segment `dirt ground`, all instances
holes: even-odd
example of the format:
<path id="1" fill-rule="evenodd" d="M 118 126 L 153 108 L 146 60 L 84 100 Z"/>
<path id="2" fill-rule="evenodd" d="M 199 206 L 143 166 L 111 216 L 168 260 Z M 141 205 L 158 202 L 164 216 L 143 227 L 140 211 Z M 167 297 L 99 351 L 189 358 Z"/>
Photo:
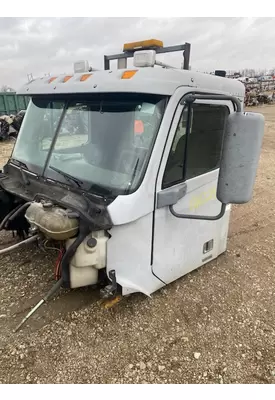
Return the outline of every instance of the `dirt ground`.
<path id="1" fill-rule="evenodd" d="M 130 296 L 112 309 L 106 310 L 100 306 L 98 293 L 90 289 L 61 292 L 60 296 L 41 308 L 17 334 L 12 333 L 14 328 L 52 284 L 53 261 L 57 255 L 52 251 L 40 254 L 34 247 L 0 258 L 1 277 L 0 288 L 0 383 L 236 383 L 275 383 L 275 231 L 275 106 L 265 106 L 252 110 L 263 112 L 266 118 L 266 131 L 253 202 L 233 208 L 227 252 L 212 262 L 173 283 L 153 295 L 151 299 L 139 294 Z M 13 146 L 0 143 L 1 165 Z M 2 245 L 11 241 L 10 234 L 1 235 Z"/>

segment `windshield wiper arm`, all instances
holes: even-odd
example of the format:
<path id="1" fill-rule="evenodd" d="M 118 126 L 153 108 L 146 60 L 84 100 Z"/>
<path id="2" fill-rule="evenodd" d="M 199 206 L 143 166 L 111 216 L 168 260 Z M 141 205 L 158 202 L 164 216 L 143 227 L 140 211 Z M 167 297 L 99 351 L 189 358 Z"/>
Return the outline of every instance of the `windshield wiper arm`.
<path id="1" fill-rule="evenodd" d="M 140 158 L 138 157 L 136 162 L 132 176 L 131 182 L 130 183 L 126 191 L 126 193 L 129 193 L 131 189 L 135 178 L 137 173 L 137 169 L 140 161 Z"/>
<path id="2" fill-rule="evenodd" d="M 20 161 L 15 159 L 11 159 L 11 163 L 18 167 L 20 167 L 19 168 L 24 184 L 29 186 L 30 182 L 27 176 L 25 171 L 23 170 L 29 171 L 29 169 L 26 164 Z"/>
<path id="3" fill-rule="evenodd" d="M 76 178 L 71 175 L 64 172 L 63 171 L 56 168 L 52 166 L 49 166 L 49 168 L 60 174 L 66 179 L 69 181 L 73 181 L 79 188 L 83 185 L 83 182 L 80 180 Z"/>
<path id="4" fill-rule="evenodd" d="M 12 159 L 11 157 L 10 162 L 13 164 L 18 167 L 23 168 L 28 171 L 29 171 L 29 169 L 27 165 L 23 162 L 13 158 Z"/>

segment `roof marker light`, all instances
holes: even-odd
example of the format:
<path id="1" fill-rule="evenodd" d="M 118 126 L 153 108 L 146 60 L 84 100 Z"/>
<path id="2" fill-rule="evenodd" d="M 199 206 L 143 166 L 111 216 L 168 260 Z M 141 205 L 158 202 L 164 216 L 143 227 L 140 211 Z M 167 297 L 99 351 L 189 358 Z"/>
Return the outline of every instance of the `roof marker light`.
<path id="1" fill-rule="evenodd" d="M 85 81 L 93 75 L 91 74 L 85 74 L 81 76 L 80 81 L 82 81 L 80 82 Z"/>
<path id="2" fill-rule="evenodd" d="M 66 76 L 65 76 L 63 80 L 64 83 L 68 81 L 68 80 L 72 78 L 72 75 L 68 76 L 70 75 Z"/>
<path id="3" fill-rule="evenodd" d="M 53 82 L 56 78 L 57 80 L 57 77 L 51 77 L 48 82 L 49 83 Z"/>
<path id="4" fill-rule="evenodd" d="M 137 70 L 126 70 L 128 71 L 124 71 L 121 77 L 121 79 L 130 79 L 136 74 Z"/>

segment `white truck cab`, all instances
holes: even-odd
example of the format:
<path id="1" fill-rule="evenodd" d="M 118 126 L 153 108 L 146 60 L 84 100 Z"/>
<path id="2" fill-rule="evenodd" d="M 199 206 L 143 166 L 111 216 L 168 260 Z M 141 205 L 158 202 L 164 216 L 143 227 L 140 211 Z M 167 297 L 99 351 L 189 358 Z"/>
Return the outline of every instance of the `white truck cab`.
<path id="1" fill-rule="evenodd" d="M 18 222 L 17 229 L 25 228 L 39 240 L 53 240 L 64 248 L 59 277 L 63 286 L 72 288 L 96 284 L 105 275 L 108 284 L 101 292 L 104 297 L 140 292 L 148 296 L 157 290 L 191 271 L 216 258 L 226 250 L 231 204 L 247 203 L 252 196 L 264 130 L 263 115 L 243 112 L 245 88 L 241 82 L 223 77 L 189 71 L 190 44 L 165 48 L 160 41 L 151 40 L 144 42 L 124 45 L 124 53 L 105 57 L 105 71 L 94 71 L 87 62 L 76 62 L 74 74 L 49 77 L 33 80 L 22 87 L 18 94 L 29 95 L 31 99 L 11 157 L 2 172 L 1 196 L 9 199 L 12 223 Z M 157 61 L 157 54 L 167 51 L 185 50 L 184 69 L 177 69 Z M 134 57 L 134 66 L 128 69 L 126 63 L 128 57 Z M 119 69 L 110 69 L 110 62 L 117 58 Z"/>

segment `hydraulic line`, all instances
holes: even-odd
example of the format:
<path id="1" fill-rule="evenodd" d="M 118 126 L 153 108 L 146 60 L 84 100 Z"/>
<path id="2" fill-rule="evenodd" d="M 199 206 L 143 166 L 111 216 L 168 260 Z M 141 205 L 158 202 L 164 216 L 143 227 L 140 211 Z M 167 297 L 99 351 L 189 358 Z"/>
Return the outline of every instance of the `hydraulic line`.
<path id="1" fill-rule="evenodd" d="M 13 245 L 7 248 L 0 250 L 0 256 L 8 253 L 17 249 L 23 245 L 26 245 L 36 241 L 38 239 L 39 235 L 35 235 L 33 236 L 28 238 L 24 240 L 19 243 Z"/>
<path id="2" fill-rule="evenodd" d="M 39 307 L 43 304 L 53 295 L 59 290 L 63 282 L 63 280 L 62 278 L 58 280 L 48 292 L 32 309 L 20 323 L 14 330 L 14 332 L 17 332 L 21 327 L 30 317 Z"/>

